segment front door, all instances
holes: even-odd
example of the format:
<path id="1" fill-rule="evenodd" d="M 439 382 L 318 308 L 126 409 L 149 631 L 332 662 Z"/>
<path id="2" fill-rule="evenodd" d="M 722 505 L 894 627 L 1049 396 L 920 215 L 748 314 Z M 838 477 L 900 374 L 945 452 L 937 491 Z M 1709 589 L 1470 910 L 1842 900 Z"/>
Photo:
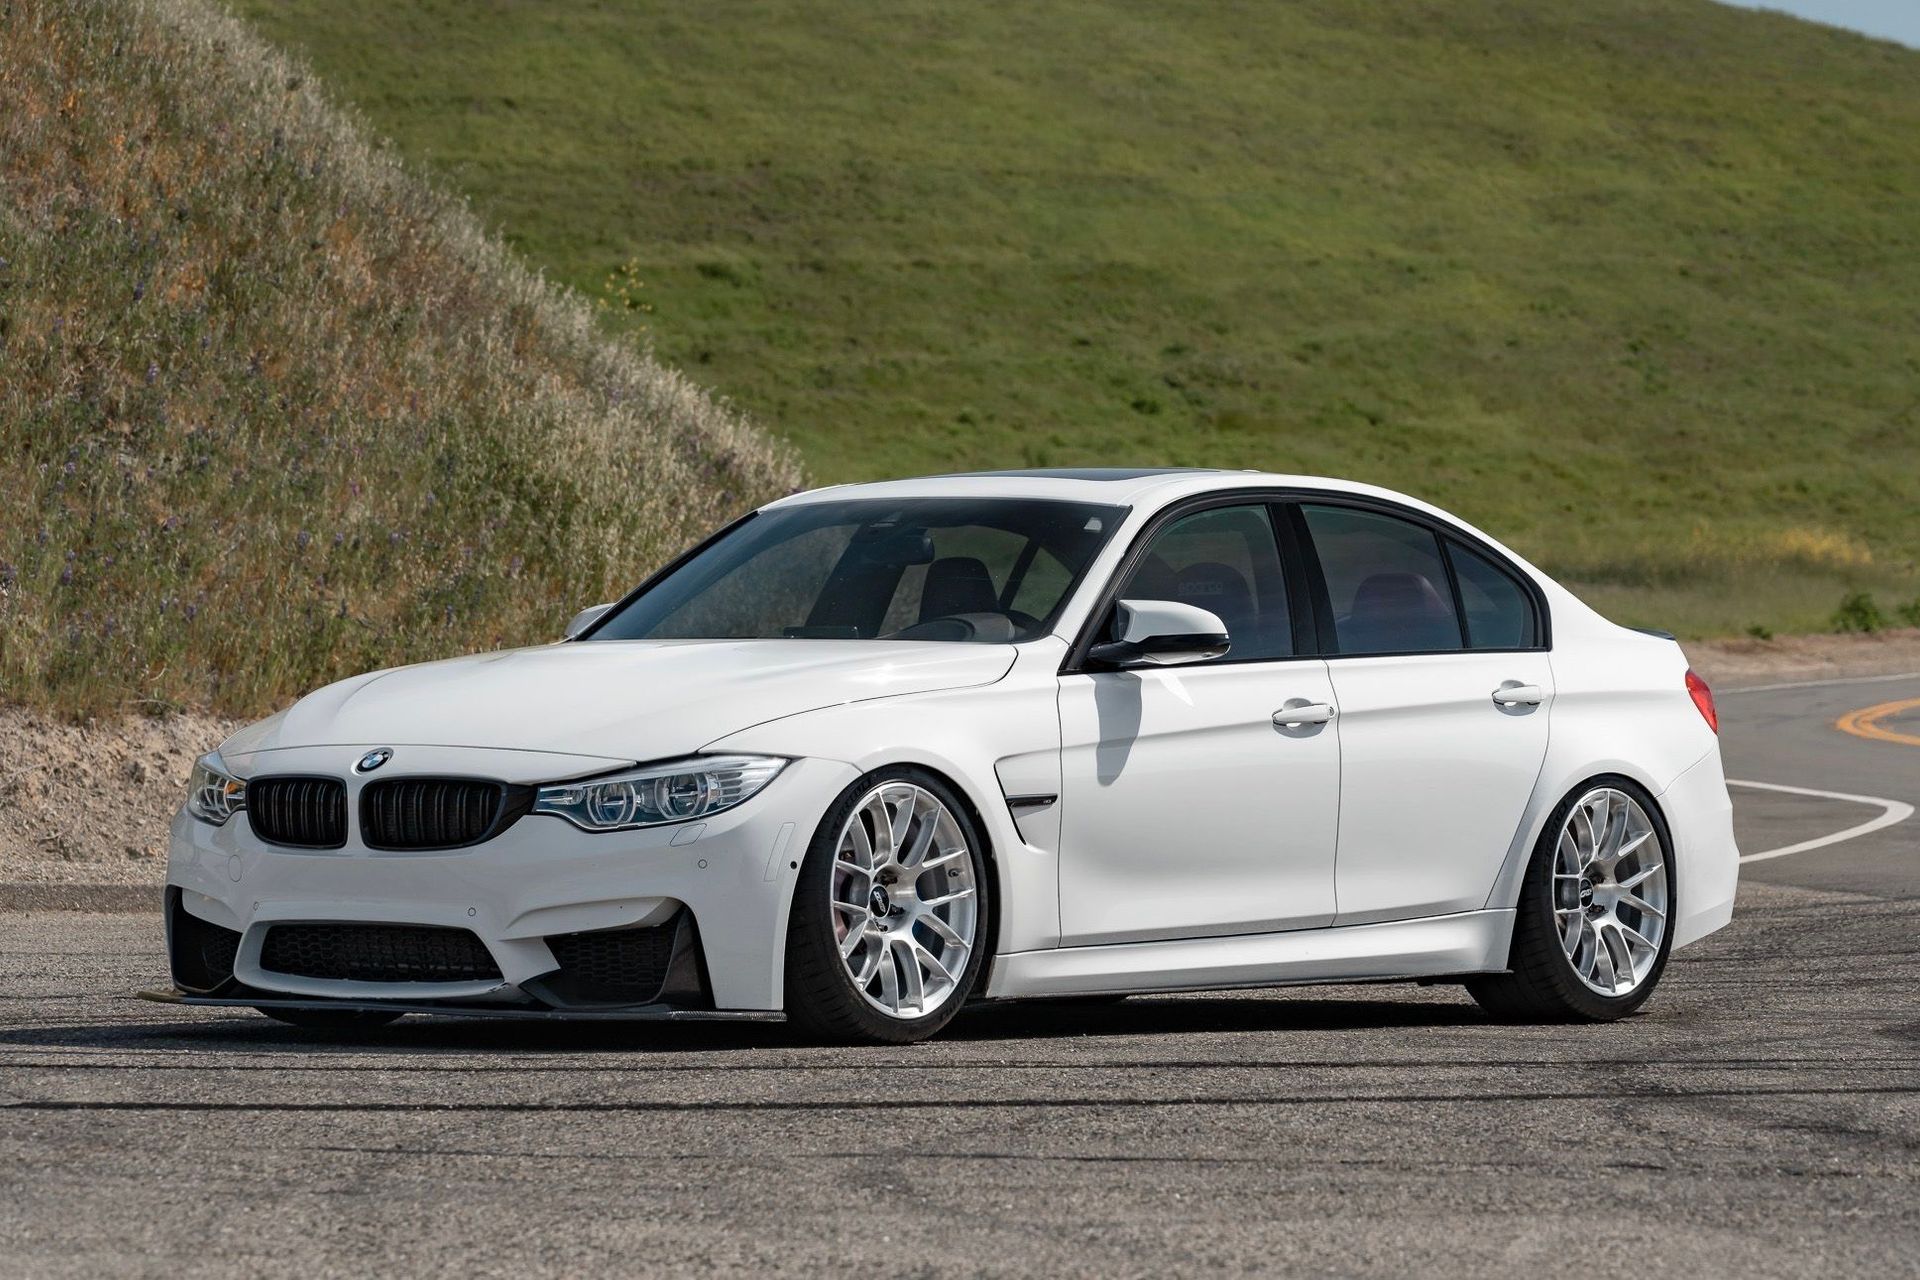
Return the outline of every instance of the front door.
<path id="1" fill-rule="evenodd" d="M 1326 925 L 1334 915 L 1333 871 L 1340 776 L 1339 730 L 1327 662 L 1295 656 L 1294 629 L 1270 508 L 1253 501 L 1178 515 L 1154 534 L 1116 598 L 1176 600 L 1208 609 L 1225 622 L 1232 647 L 1223 658 L 1181 667 L 1063 674 L 1058 698 L 1063 739 L 1060 886 L 1062 943 L 1068 946 L 1251 933 Z"/>

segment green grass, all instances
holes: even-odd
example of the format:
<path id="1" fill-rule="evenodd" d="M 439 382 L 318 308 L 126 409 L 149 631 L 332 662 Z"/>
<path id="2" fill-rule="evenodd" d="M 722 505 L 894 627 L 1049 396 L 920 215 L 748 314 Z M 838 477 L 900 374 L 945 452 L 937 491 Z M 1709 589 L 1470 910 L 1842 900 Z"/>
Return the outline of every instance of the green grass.
<path id="1" fill-rule="evenodd" d="M 301 51 L 409 157 L 433 166 L 551 277 L 596 295 L 623 262 L 637 265 L 606 322 L 645 330 L 661 354 L 798 444 L 817 479 L 842 480 L 966 467 L 1125 461 L 1231 465 L 1333 473 L 1401 487 L 1456 509 L 1519 546 L 1623 620 L 1700 633 L 1821 629 L 1846 589 L 1911 598 L 1920 576 L 1920 53 L 1700 0 L 1594 0 L 1576 5 L 1433 2 L 986 4 L 718 3 L 238 0 L 271 37 Z"/>
<path id="2" fill-rule="evenodd" d="M 673 372 L 595 327 L 589 308 L 529 274 L 465 210 L 376 148 L 317 92 L 310 75 L 201 0 L 3 0 L 0 4 L 0 698 L 69 713 L 183 704 L 254 713 L 342 673 L 554 636 L 576 607 L 607 596 L 720 520 L 799 483 L 793 459 Z"/>

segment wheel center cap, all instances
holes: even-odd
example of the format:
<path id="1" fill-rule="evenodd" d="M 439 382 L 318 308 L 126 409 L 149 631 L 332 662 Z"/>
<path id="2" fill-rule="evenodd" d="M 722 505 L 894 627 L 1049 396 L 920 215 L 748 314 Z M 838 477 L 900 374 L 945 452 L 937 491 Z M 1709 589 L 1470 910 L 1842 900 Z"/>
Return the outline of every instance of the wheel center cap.
<path id="1" fill-rule="evenodd" d="M 1594 904 L 1595 886 L 1591 880 L 1582 878 L 1579 887 L 1579 903 L 1584 908 L 1589 908 Z"/>
<path id="2" fill-rule="evenodd" d="M 881 885 L 875 885 L 871 891 L 869 903 L 872 915 L 877 918 L 883 918 L 889 915 L 891 908 L 891 902 L 890 897 L 885 887 Z"/>

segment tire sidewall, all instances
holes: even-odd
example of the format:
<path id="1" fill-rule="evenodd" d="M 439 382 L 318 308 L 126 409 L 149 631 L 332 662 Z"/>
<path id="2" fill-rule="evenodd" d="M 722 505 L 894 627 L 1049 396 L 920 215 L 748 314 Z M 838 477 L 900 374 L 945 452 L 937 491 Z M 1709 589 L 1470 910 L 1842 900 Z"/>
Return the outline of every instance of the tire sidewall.
<path id="1" fill-rule="evenodd" d="M 972 995 L 992 950 L 998 913 L 983 832 L 970 803 L 940 776 L 919 767 L 896 764 L 871 771 L 850 784 L 828 809 L 812 837 L 796 883 L 788 933 L 786 1001 L 789 1016 L 807 1026 L 827 1025 L 872 1040 L 903 1042 L 925 1038 L 947 1025 Z M 930 792 L 947 808 L 965 836 L 978 902 L 974 940 L 956 992 L 932 1012 L 915 1019 L 892 1018 L 870 1004 L 858 989 L 839 956 L 830 907 L 833 859 L 842 827 L 865 797 L 878 787 L 891 782 L 909 783 Z M 835 982 L 815 985 L 810 993 L 799 989 L 795 974 L 809 961 L 829 960 Z M 824 998 L 827 1008 L 795 1007 Z"/>
<path id="2" fill-rule="evenodd" d="M 1601 775 L 1584 781 L 1561 800 L 1539 838 L 1521 896 L 1520 911 L 1530 917 L 1528 924 L 1553 939 L 1558 962 L 1551 972 L 1559 994 L 1573 1012 L 1596 1021 L 1611 1021 L 1633 1012 L 1650 998 L 1662 977 L 1672 949 L 1679 904 L 1677 866 L 1670 829 L 1664 815 L 1644 786 L 1621 775 Z M 1668 887 L 1667 922 L 1653 966 L 1633 991 L 1619 996 L 1606 996 L 1593 990 L 1579 976 L 1565 952 L 1554 911 L 1552 883 L 1559 835 L 1577 803 L 1592 791 L 1603 787 L 1628 794 L 1647 816 L 1660 843 Z"/>

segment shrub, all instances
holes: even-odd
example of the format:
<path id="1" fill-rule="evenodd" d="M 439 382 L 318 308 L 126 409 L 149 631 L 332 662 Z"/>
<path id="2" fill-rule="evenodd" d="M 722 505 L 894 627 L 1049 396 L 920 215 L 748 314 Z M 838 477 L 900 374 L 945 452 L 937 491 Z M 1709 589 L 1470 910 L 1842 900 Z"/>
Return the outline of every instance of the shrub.
<path id="1" fill-rule="evenodd" d="M 1888 622 L 1872 595 L 1866 592 L 1854 592 L 1846 595 L 1832 617 L 1832 624 L 1835 631 L 1843 633 L 1871 633 L 1884 629 Z"/>
<path id="2" fill-rule="evenodd" d="M 370 143 L 306 73 L 206 0 L 12 0 L 0 25 L 0 511 L 0 694 L 76 714 L 139 702 L 253 713 L 350 671 L 554 637 L 575 607 L 611 596 L 696 535 L 801 481 L 795 459 L 672 370 L 596 331 L 589 306 L 525 270 L 466 210 Z"/>

